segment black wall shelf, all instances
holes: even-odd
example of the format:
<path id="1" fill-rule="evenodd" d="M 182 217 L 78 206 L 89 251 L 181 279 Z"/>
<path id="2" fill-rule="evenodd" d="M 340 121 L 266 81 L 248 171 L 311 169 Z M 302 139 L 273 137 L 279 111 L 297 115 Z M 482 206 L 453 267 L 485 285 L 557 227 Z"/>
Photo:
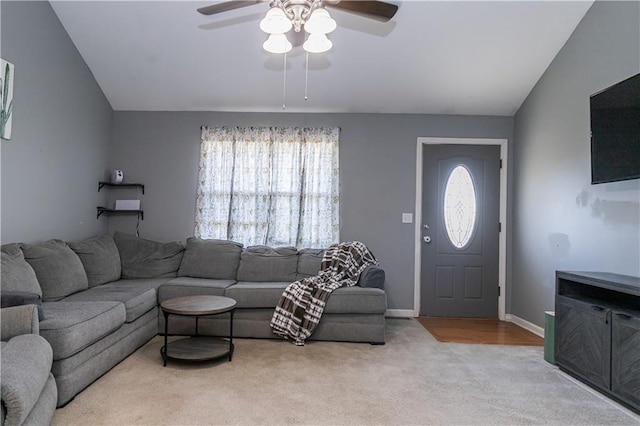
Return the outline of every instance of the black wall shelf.
<path id="1" fill-rule="evenodd" d="M 144 210 L 127 210 L 111 209 L 106 207 L 98 206 L 97 209 L 97 218 L 104 214 L 108 214 L 109 215 L 114 214 L 119 215 L 134 214 L 138 216 L 138 220 L 144 220 Z M 145 192 L 145 188 L 144 184 L 138 183 L 115 183 L 104 181 L 98 181 L 98 193 L 104 187 L 117 189 L 126 188 L 137 188 L 141 189 L 143 195 Z"/>
<path id="2" fill-rule="evenodd" d="M 140 188 L 141 190 L 143 195 L 145 192 L 145 186 L 144 184 L 136 183 L 120 183 L 118 184 L 104 181 L 100 181 L 98 185 L 98 193 L 104 187 L 117 187 L 121 188 L 126 187 L 133 188 L 131 187 Z"/>
<path id="3" fill-rule="evenodd" d="M 97 218 L 98 218 L 103 214 L 136 214 L 139 216 L 141 220 L 144 220 L 144 211 L 142 210 L 120 210 L 110 209 L 103 207 L 98 206 L 97 209 Z"/>

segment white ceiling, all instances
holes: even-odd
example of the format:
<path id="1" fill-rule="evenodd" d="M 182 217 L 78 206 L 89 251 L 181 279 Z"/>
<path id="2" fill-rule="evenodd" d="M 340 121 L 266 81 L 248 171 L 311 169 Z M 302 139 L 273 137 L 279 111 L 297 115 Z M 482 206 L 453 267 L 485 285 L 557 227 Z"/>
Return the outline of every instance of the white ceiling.
<path id="1" fill-rule="evenodd" d="M 308 76 L 308 100 L 304 101 L 305 79 L 305 55 L 299 46 L 287 55 L 286 88 L 286 112 L 332 112 L 513 115 L 571 34 L 593 1 L 389 1 L 400 6 L 392 21 L 383 23 L 329 8 L 339 27 L 328 36 L 335 45 L 328 53 L 311 55 Z M 212 1 L 51 1 L 53 8 L 115 110 L 178 111 L 282 111 L 284 56 L 265 53 L 261 46 L 267 36 L 259 30 L 259 22 L 268 8 L 267 2 L 212 16 L 202 16 L 195 9 L 218 2 Z"/>

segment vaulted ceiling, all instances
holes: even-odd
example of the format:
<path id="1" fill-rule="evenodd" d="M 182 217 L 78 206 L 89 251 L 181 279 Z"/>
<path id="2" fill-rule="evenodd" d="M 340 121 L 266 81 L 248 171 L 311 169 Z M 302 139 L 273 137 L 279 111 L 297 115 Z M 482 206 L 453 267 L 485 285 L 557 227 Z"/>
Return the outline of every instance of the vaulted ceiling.
<path id="1" fill-rule="evenodd" d="M 282 111 L 284 88 L 286 112 L 342 112 L 494 115 L 513 115 L 591 6 L 592 1 L 389 1 L 400 6 L 391 22 L 384 23 L 329 8 L 339 27 L 329 35 L 335 46 L 328 53 L 309 55 L 308 97 L 305 101 L 305 54 L 300 46 L 286 55 L 286 80 L 283 55 L 268 54 L 261 49 L 266 36 L 259 28 L 259 22 L 268 9 L 268 2 L 210 16 L 198 14 L 196 8 L 217 3 L 213 1 L 51 1 L 54 10 L 115 110 L 174 111 Z"/>

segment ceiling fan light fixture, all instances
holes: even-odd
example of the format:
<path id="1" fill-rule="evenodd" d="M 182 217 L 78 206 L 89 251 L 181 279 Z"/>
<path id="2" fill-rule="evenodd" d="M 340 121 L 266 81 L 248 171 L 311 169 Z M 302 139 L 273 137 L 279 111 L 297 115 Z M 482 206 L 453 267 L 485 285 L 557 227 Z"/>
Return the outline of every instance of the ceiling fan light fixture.
<path id="1" fill-rule="evenodd" d="M 292 28 L 292 24 L 291 20 L 287 17 L 285 13 L 280 7 L 275 6 L 269 9 L 265 17 L 261 20 L 260 25 L 260 29 L 266 33 L 271 34 L 283 34 L 287 32 Z"/>
<path id="2" fill-rule="evenodd" d="M 322 53 L 327 51 L 331 49 L 333 45 L 331 41 L 328 39 L 324 33 L 311 33 L 303 45 L 304 50 L 310 53 Z"/>
<path id="3" fill-rule="evenodd" d="M 284 34 L 271 34 L 267 40 L 263 44 L 263 49 L 270 53 L 279 54 L 288 53 L 292 49 L 292 45 Z"/>
<path id="4" fill-rule="evenodd" d="M 316 8 L 311 14 L 308 20 L 304 25 L 305 31 L 311 34 L 315 34 L 318 33 L 323 34 L 327 34 L 335 30 L 337 26 L 336 21 L 332 18 L 327 10 L 323 8 Z"/>

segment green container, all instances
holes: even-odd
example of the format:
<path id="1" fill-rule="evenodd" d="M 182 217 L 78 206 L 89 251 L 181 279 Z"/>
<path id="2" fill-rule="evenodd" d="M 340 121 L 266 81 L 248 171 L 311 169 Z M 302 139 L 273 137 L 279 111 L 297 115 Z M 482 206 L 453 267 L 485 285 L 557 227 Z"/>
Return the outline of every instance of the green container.
<path id="1" fill-rule="evenodd" d="M 544 360 L 554 365 L 555 365 L 554 347 L 555 343 L 555 312 L 551 311 L 545 311 L 545 322 L 544 345 Z"/>

